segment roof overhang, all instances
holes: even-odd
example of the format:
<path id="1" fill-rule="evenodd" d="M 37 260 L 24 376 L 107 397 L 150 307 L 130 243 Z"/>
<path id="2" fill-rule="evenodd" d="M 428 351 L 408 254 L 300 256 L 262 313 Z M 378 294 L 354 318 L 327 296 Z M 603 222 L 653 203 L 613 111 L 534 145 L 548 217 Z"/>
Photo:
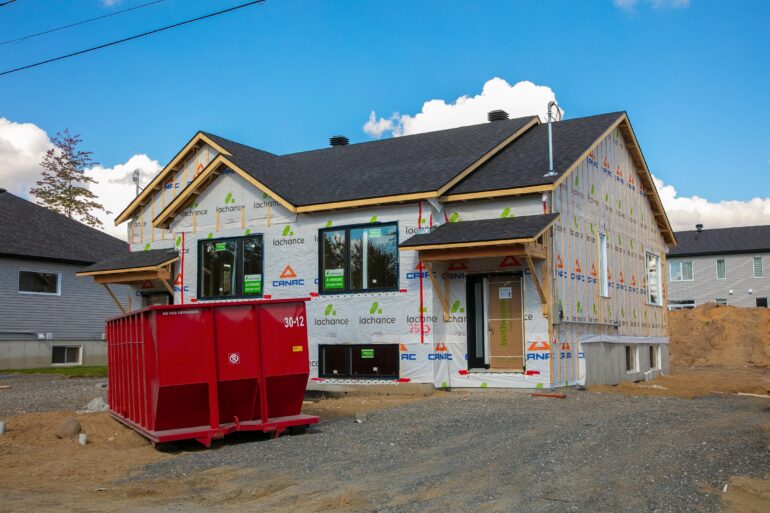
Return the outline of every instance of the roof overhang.
<path id="1" fill-rule="evenodd" d="M 179 260 L 179 256 L 177 255 L 157 264 L 149 265 L 138 267 L 127 267 L 104 270 L 77 272 L 75 276 L 82 277 L 92 276 L 97 283 L 129 284 L 148 280 L 161 279 L 165 280 L 170 279 L 171 273 L 168 267 Z"/>
<path id="2" fill-rule="evenodd" d="M 164 181 L 169 175 L 178 170 L 180 164 L 183 164 L 188 154 L 199 147 L 204 143 L 212 147 L 221 155 L 229 155 L 231 154 L 204 134 L 199 131 L 175 156 L 122 212 L 117 216 L 114 222 L 116 226 L 128 220 L 135 211 L 148 203 L 152 198 L 152 194 L 157 191 L 162 189 Z"/>

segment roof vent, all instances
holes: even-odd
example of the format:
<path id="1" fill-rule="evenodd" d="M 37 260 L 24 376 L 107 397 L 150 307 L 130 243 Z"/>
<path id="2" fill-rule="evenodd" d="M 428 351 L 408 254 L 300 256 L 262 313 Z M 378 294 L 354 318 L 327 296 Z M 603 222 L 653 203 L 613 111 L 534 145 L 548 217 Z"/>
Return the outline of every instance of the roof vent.
<path id="1" fill-rule="evenodd" d="M 331 147 L 338 146 L 344 146 L 349 144 L 349 139 L 346 137 L 342 135 L 337 135 L 330 137 L 329 142 Z"/>
<path id="2" fill-rule="evenodd" d="M 501 121 L 509 119 L 509 116 L 507 112 L 503 110 L 495 110 L 488 112 L 487 117 L 489 122 L 497 121 Z"/>
<path id="3" fill-rule="evenodd" d="M 701 233 L 703 229 L 703 224 L 697 224 L 695 225 L 697 233 Z"/>

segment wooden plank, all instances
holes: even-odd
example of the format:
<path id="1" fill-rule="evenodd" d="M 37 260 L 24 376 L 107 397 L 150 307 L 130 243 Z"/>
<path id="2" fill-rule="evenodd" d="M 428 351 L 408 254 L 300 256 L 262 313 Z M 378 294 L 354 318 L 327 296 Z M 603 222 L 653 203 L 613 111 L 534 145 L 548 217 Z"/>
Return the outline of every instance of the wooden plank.
<path id="1" fill-rule="evenodd" d="M 174 291 L 172 286 L 170 285 L 168 281 L 164 279 L 162 279 L 158 280 L 171 295 L 173 299 L 174 293 Z"/>
<path id="2" fill-rule="evenodd" d="M 533 278 L 542 305 L 547 305 L 547 300 L 544 291 L 541 285 L 541 281 L 537 274 L 532 258 L 528 255 L 524 258 L 526 259 L 527 265 Z"/>
<path id="3" fill-rule="evenodd" d="M 116 284 L 127 284 L 146 281 L 147 280 L 167 280 L 171 278 L 169 271 L 165 269 L 158 269 L 151 271 L 118 273 L 94 276 L 94 282 L 102 284 L 107 284 L 111 283 Z"/>
<path id="4" fill-rule="evenodd" d="M 103 285 L 115 303 L 124 315 L 128 312 L 116 296 L 107 283 L 103 283 Z"/>
<path id="5" fill-rule="evenodd" d="M 441 302 L 444 315 L 444 320 L 447 321 L 450 319 L 450 310 L 448 292 L 448 286 L 446 290 L 447 294 L 446 296 L 443 291 L 438 279 L 433 270 L 431 262 L 425 262 L 425 266 L 427 269 L 435 294 L 438 295 L 440 302 Z"/>
<path id="6" fill-rule="evenodd" d="M 460 248 L 453 250 L 426 250 L 420 251 L 420 260 L 427 262 L 438 261 L 444 261 L 470 259 L 493 257 L 516 256 L 523 256 L 527 254 L 526 249 L 520 245 L 518 246 L 495 247 L 485 248 L 470 248 L 464 249 Z"/>

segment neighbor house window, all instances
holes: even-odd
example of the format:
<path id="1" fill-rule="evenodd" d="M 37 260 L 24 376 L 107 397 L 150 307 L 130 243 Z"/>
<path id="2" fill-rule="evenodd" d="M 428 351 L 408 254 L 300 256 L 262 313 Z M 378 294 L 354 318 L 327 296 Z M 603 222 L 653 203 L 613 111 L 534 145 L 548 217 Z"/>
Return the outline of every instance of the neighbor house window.
<path id="1" fill-rule="evenodd" d="M 607 297 L 609 296 L 609 288 L 607 268 L 607 235 L 604 233 L 599 233 L 599 270 L 600 292 L 602 296 Z"/>
<path id="2" fill-rule="evenodd" d="M 668 300 L 668 310 L 689 309 L 693 309 L 695 306 L 695 301 L 691 299 L 684 300 Z"/>
<path id="3" fill-rule="evenodd" d="M 208 239 L 199 241 L 199 298 L 261 297 L 263 290 L 263 239 L 261 235 L 254 235 L 245 237 L 221 239 Z"/>
<path id="4" fill-rule="evenodd" d="M 654 305 L 661 305 L 661 295 L 662 291 L 660 275 L 660 257 L 654 253 L 646 252 L 646 266 L 647 288 L 647 302 Z"/>
<path id="5" fill-rule="evenodd" d="M 54 346 L 52 349 L 52 365 L 79 365 L 81 362 L 81 346 Z"/>
<path id="6" fill-rule="evenodd" d="M 756 306 L 758 307 L 767 308 L 768 306 L 768 298 L 766 297 L 760 297 L 756 298 Z"/>
<path id="7" fill-rule="evenodd" d="M 764 276 L 763 265 L 763 261 L 762 257 L 753 257 L 753 273 L 755 278 L 759 278 Z"/>
<path id="8" fill-rule="evenodd" d="M 716 265 L 717 279 L 726 279 L 726 264 L 724 259 L 717 259 L 716 261 Z"/>
<path id="9" fill-rule="evenodd" d="M 625 355 L 626 371 L 632 372 L 637 370 L 637 348 L 633 346 L 625 346 Z"/>
<path id="10" fill-rule="evenodd" d="M 60 273 L 25 270 L 19 270 L 18 292 L 28 294 L 60 295 L 61 277 Z"/>
<path id="11" fill-rule="evenodd" d="M 319 252 L 320 265 L 319 288 L 322 293 L 362 292 L 396 290 L 398 286 L 398 232 L 396 223 L 363 225 L 340 228 L 321 229 L 319 240 L 320 247 Z"/>
<path id="12" fill-rule="evenodd" d="M 727 305 L 727 299 L 725 298 L 716 298 L 715 301 L 716 304 L 723 305 Z"/>
<path id="13" fill-rule="evenodd" d="M 692 261 L 674 261 L 669 263 L 669 271 L 670 281 L 692 281 L 693 279 Z"/>

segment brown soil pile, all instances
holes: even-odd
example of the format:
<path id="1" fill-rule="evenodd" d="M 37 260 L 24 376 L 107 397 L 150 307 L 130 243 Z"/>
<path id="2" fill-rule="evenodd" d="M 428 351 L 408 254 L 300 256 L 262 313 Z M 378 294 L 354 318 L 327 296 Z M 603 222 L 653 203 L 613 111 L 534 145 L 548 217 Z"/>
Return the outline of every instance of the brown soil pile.
<path id="1" fill-rule="evenodd" d="M 742 308 L 711 303 L 694 308 L 669 312 L 670 362 L 675 365 L 689 365 L 741 367 L 745 366 L 770 367 L 770 309 L 756 308 Z"/>

